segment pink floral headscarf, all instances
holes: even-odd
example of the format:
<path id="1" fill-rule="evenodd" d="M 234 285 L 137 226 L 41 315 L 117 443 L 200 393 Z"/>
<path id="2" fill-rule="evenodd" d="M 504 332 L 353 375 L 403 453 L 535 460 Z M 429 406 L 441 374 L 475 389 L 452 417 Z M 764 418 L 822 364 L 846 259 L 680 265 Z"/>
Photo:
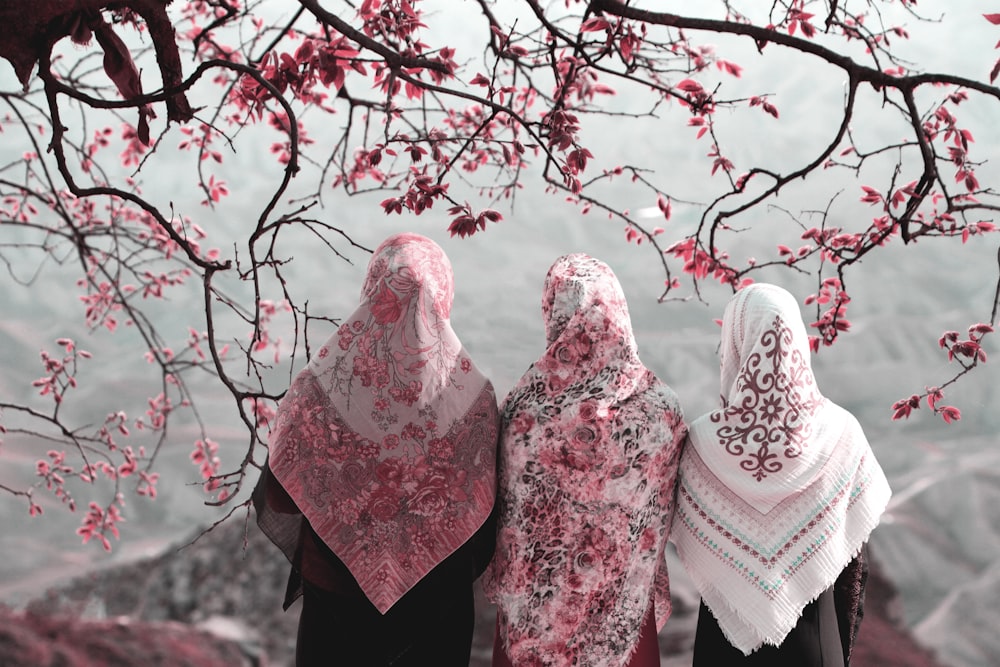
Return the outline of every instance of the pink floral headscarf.
<path id="1" fill-rule="evenodd" d="M 693 421 L 682 459 L 672 538 L 684 565 L 730 642 L 747 655 L 764 643 L 780 645 L 808 603 L 829 587 L 862 547 L 888 503 L 890 488 L 855 417 L 821 395 L 811 369 L 808 338 L 795 297 L 775 285 L 755 284 L 738 291 L 724 312 L 720 351 L 722 407 Z"/>
<path id="2" fill-rule="evenodd" d="M 359 306 L 295 379 L 279 407 L 269 458 L 270 470 L 326 545 L 346 564 L 369 599 L 383 614 L 438 563 L 467 541 L 486 520 L 494 505 L 496 450 L 499 417 L 493 388 L 467 355 L 449 323 L 453 291 L 451 266 L 443 251 L 431 240 L 415 234 L 398 234 L 384 241 L 371 258 Z"/>
<path id="3" fill-rule="evenodd" d="M 685 431 L 681 410 L 673 392 L 644 367 L 638 356 L 625 298 L 617 280 L 608 265 L 580 253 L 557 259 L 546 279 L 542 304 L 548 347 L 509 393 L 502 410 L 498 503 L 499 522 L 496 554 L 483 582 L 488 596 L 498 604 L 499 631 L 510 660 L 517 665 L 599 665 L 612 667 L 626 664 L 638 640 L 643 619 L 650 611 L 661 628 L 670 613 L 669 585 L 664 554 L 673 507 L 674 487 L 680 444 Z"/>

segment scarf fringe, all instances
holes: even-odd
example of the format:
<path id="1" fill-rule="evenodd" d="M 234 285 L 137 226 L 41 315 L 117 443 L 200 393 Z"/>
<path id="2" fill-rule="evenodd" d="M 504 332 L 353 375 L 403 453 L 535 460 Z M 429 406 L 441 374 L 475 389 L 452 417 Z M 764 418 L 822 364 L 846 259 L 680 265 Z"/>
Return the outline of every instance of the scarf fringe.
<path id="1" fill-rule="evenodd" d="M 743 607 L 732 603 L 732 595 L 723 594 L 704 573 L 712 569 L 699 567 L 699 558 L 694 557 L 682 547 L 683 539 L 678 540 L 677 549 L 678 557 L 730 643 L 745 655 L 749 655 L 765 644 L 780 646 L 788 634 L 797 624 L 805 607 L 816 599 L 826 590 L 835 583 L 841 572 L 860 554 L 889 501 L 889 489 L 887 483 L 866 490 L 874 496 L 867 499 L 871 504 L 864 506 L 864 514 L 850 518 L 857 522 L 845 540 L 846 547 L 840 558 L 824 549 L 813 557 L 822 560 L 809 569 L 809 575 L 820 575 L 804 595 L 796 596 L 796 601 L 784 600 L 785 604 L 794 610 L 794 619 L 790 613 L 784 620 L 776 622 L 772 631 L 761 631 L 759 618 L 751 618 Z M 716 610 L 724 608 L 730 614 L 730 618 L 720 618 Z M 741 625 L 734 629 L 730 621 L 733 616 Z M 696 554 L 703 555 L 704 551 L 697 549 Z"/>

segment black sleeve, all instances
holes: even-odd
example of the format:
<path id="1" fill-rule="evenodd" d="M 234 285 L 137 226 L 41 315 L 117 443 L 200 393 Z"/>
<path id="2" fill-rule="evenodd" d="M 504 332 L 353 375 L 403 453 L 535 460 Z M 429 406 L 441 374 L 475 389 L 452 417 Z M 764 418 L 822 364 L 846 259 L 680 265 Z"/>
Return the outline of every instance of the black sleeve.
<path id="1" fill-rule="evenodd" d="M 496 536 L 498 513 L 498 507 L 495 503 L 492 511 L 484 523 L 470 539 L 468 543 L 473 563 L 473 573 L 474 579 L 478 579 L 483 573 L 492 559 L 496 545 Z"/>
<path id="2" fill-rule="evenodd" d="M 856 558 L 851 561 L 838 578 L 834 585 L 834 591 L 838 622 L 845 661 L 847 665 L 857 636 L 864 613 L 864 598 L 869 572 L 869 560 L 865 544 Z"/>
<path id="3" fill-rule="evenodd" d="M 299 514 L 300 510 L 284 488 L 274 476 L 270 469 L 269 465 L 264 465 L 258 486 L 263 487 L 263 495 L 268 507 L 276 512 L 284 514 Z"/>

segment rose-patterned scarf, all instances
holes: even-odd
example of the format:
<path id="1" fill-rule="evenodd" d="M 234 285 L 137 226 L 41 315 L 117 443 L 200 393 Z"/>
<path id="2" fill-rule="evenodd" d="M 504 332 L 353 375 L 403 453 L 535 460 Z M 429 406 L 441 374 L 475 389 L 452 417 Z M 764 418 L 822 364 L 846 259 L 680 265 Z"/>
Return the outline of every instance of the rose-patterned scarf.
<path id="1" fill-rule="evenodd" d="M 493 386 L 475 367 L 448 322 L 454 289 L 451 266 L 443 251 L 433 241 L 415 234 L 398 234 L 384 241 L 371 258 L 359 306 L 297 376 L 280 404 L 269 454 L 270 470 L 326 545 L 346 564 L 371 602 L 383 613 L 436 565 L 467 541 L 487 519 L 494 505 L 496 452 L 499 418 Z M 295 547 L 287 539 L 278 545 L 286 551 Z"/>
<path id="2" fill-rule="evenodd" d="M 811 369 L 807 334 L 795 298 L 774 285 L 755 284 L 738 291 L 724 312 L 720 350 L 722 407 L 693 421 L 682 459 L 672 536 L 683 564 L 731 643 L 747 655 L 764 643 L 778 645 L 796 624 L 804 607 L 832 584 L 859 551 L 878 522 L 890 496 L 890 488 L 855 417 L 821 395 Z"/>
<path id="3" fill-rule="evenodd" d="M 495 557 L 483 580 L 487 595 L 497 603 L 500 636 L 509 658 L 517 666 L 539 665 L 617 666 L 626 664 L 637 643 L 643 618 L 650 611 L 661 628 L 670 613 L 669 586 L 664 554 L 673 507 L 674 485 L 684 427 L 681 409 L 674 393 L 643 366 L 638 356 L 624 294 L 608 265 L 580 253 L 558 259 L 548 273 L 544 287 L 543 310 L 548 347 L 509 393 L 503 406 L 498 481 L 499 525 Z"/>

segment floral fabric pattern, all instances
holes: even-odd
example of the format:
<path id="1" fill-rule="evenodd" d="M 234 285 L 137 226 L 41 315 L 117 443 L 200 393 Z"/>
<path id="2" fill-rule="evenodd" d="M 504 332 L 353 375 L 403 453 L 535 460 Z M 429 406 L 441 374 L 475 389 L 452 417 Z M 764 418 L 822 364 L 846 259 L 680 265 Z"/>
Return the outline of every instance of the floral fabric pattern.
<path id="1" fill-rule="evenodd" d="M 392 236 L 377 249 L 369 264 L 360 306 L 299 373 L 280 404 L 269 459 L 270 470 L 323 541 L 345 563 L 373 604 L 384 613 L 430 570 L 468 540 L 487 519 L 494 505 L 496 453 L 499 415 L 492 386 L 473 364 L 448 323 L 453 293 L 451 266 L 442 250 L 430 240 L 412 233 Z"/>
<path id="2" fill-rule="evenodd" d="M 804 607 L 830 585 L 864 545 L 888 503 L 891 491 L 856 418 L 821 395 L 810 366 L 807 334 L 794 297 L 777 286 L 756 283 L 736 293 L 724 312 L 721 348 L 722 407 L 693 421 L 682 458 L 672 536 L 683 564 L 730 642 L 747 655 L 764 643 L 779 645 L 796 623 Z"/>
<path id="3" fill-rule="evenodd" d="M 569 665 L 614 667 L 626 664 L 637 643 L 644 615 L 651 610 L 660 628 L 670 614 L 669 583 L 664 554 L 674 503 L 674 484 L 685 427 L 676 395 L 643 366 L 638 356 L 623 292 L 608 265 L 579 253 L 557 259 L 546 279 L 542 304 L 548 347 L 507 396 L 503 406 L 498 485 L 499 522 L 496 554 L 483 579 L 487 595 L 497 603 L 501 638 L 512 664 L 530 666 Z"/>

